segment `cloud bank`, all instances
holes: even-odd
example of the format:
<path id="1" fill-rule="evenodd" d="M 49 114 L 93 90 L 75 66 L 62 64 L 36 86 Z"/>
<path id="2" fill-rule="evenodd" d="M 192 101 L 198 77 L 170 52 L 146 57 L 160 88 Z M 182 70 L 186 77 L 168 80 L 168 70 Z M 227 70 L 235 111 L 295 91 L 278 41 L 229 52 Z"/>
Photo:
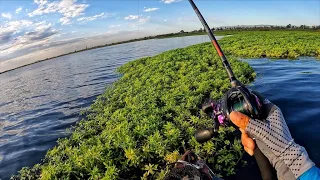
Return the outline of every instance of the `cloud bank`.
<path id="1" fill-rule="evenodd" d="M 72 18 L 74 18 L 84 14 L 84 11 L 90 6 L 87 4 L 83 4 L 79 3 L 78 4 L 76 0 L 65 0 L 49 2 L 46 0 L 35 0 L 34 3 L 38 5 L 38 8 L 30 13 L 28 13 L 28 16 L 31 17 L 52 13 L 60 13 L 63 17 L 60 18 L 59 21 L 62 25 L 71 24 Z"/>

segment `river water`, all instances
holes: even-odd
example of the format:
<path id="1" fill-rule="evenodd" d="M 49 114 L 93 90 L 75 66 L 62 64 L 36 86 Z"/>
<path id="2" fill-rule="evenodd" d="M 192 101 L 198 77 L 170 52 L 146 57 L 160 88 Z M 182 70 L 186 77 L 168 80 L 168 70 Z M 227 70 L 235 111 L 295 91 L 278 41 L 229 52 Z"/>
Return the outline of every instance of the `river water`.
<path id="1" fill-rule="evenodd" d="M 97 96 L 103 93 L 106 87 L 120 76 L 113 71 L 118 67 L 140 57 L 155 55 L 168 50 L 208 41 L 207 36 L 193 36 L 167 39 L 150 40 L 112 46 L 78 53 L 42 62 L 11 71 L 0 75 L 0 179 L 7 179 L 14 174 L 24 166 L 31 166 L 41 161 L 47 150 L 55 145 L 57 139 L 68 136 L 70 134 L 65 130 L 81 118 L 79 114 L 80 110 L 89 106 Z M 277 61 L 265 59 L 248 61 L 258 73 L 258 77 L 251 87 L 257 90 L 281 107 L 284 113 L 291 131 L 297 143 L 305 146 L 313 160 L 320 165 L 320 145 L 318 144 L 320 137 L 317 133 L 320 126 L 318 119 L 320 112 L 318 108 L 320 96 L 320 62 L 311 58 L 303 58 L 295 61 L 285 60 Z"/>

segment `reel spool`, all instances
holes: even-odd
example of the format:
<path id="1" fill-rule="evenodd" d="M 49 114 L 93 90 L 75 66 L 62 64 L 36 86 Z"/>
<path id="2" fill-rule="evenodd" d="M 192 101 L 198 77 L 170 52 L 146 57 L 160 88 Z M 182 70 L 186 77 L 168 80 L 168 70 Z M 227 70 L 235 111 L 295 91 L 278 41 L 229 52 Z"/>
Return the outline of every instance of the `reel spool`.
<path id="1" fill-rule="evenodd" d="M 226 119 L 230 120 L 230 113 L 233 111 L 237 111 L 242 113 L 252 118 L 257 119 L 261 119 L 262 117 L 261 108 L 262 110 L 262 103 L 258 96 L 251 92 L 246 88 L 242 86 L 237 86 L 239 87 L 234 87 L 229 90 L 226 94 L 222 103 L 223 109 L 223 113 L 226 118 Z"/>

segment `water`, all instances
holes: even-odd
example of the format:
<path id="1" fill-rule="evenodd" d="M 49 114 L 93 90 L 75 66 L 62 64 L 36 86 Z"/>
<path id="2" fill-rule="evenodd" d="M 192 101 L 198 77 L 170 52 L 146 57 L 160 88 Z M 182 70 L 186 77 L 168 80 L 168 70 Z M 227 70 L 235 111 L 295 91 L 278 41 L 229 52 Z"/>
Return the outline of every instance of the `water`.
<path id="1" fill-rule="evenodd" d="M 320 97 L 320 61 L 312 58 L 301 58 L 298 60 L 277 60 L 279 61 L 265 59 L 255 60 L 250 60 L 248 61 L 258 74 L 258 77 L 252 85 L 252 88 L 256 90 L 262 94 L 275 104 L 279 106 L 282 110 L 287 123 L 295 142 L 305 147 L 311 159 L 315 162 L 318 167 L 320 167 L 320 141 L 320 137 L 319 133 L 320 127 L 320 111 L 319 107 Z"/>
<path id="2" fill-rule="evenodd" d="M 55 145 L 58 138 L 65 137 L 69 135 L 65 130 L 81 118 L 79 114 L 81 109 L 89 106 L 97 96 L 103 93 L 106 87 L 120 76 L 113 71 L 118 67 L 125 63 L 143 56 L 151 56 L 167 50 L 207 41 L 210 40 L 205 36 L 187 37 L 136 42 L 82 52 L 38 63 L 9 72 L 0 75 L 0 179 L 7 179 L 14 174 L 24 166 L 32 166 L 43 158 L 47 150 Z M 320 62 L 311 58 L 305 58 L 296 61 L 284 60 L 275 61 L 266 59 L 248 61 L 258 74 L 256 81 L 252 84 L 252 88 L 257 90 L 267 97 L 282 109 L 287 120 L 290 129 L 297 143 L 306 147 L 310 156 L 319 167 L 320 163 L 320 145 L 316 143 L 320 138 L 317 132 L 320 127 L 318 120 L 320 113 L 317 106 L 320 95 Z"/>
<path id="3" fill-rule="evenodd" d="M 8 179 L 12 174 L 16 174 L 23 166 L 31 166 L 39 162 L 44 156 L 47 150 L 56 144 L 56 140 L 69 135 L 65 129 L 68 128 L 81 118 L 79 115 L 81 109 L 89 106 L 97 96 L 103 93 L 106 87 L 117 79 L 120 76 L 114 72 L 116 68 L 128 62 L 144 56 L 152 56 L 168 50 L 209 41 L 208 36 L 196 36 L 192 37 L 186 37 L 166 39 L 142 41 L 102 48 L 78 53 L 42 62 L 28 66 L 9 72 L 0 75 L 0 171 L 0 179 Z"/>

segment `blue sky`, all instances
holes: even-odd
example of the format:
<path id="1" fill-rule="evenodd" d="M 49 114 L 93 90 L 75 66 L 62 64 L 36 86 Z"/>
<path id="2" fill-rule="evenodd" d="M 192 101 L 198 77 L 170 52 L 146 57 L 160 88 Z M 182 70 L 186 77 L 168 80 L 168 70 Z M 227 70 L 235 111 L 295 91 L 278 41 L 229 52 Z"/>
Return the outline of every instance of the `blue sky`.
<path id="1" fill-rule="evenodd" d="M 17 63 L 16 59 L 31 59 L 36 60 L 54 56 L 89 46 L 94 46 L 124 40 L 158 34 L 173 32 L 177 32 L 182 29 L 188 31 L 201 28 L 201 24 L 194 13 L 187 0 L 77 0 L 21 0 L 0 0 L 0 68 L 6 64 L 9 60 L 11 64 Z M 285 25 L 290 23 L 294 25 L 320 25 L 320 0 L 194 0 L 211 27 L 239 25 L 257 25 L 261 24 L 278 25 Z"/>

